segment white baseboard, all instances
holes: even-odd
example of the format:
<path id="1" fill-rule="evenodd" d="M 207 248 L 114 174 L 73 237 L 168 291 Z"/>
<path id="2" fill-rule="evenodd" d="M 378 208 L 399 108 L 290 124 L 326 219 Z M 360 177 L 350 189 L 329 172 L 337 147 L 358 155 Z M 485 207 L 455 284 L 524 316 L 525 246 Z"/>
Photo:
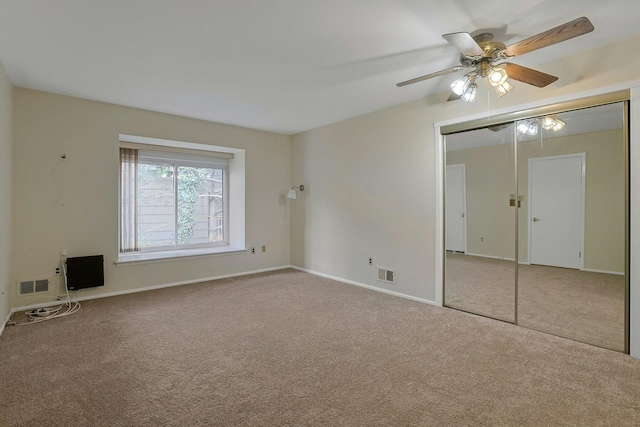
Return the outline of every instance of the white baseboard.
<path id="1" fill-rule="evenodd" d="M 581 271 L 589 272 L 606 274 L 615 275 L 623 275 L 624 277 L 625 273 L 624 272 L 610 271 L 593 269 L 589 269 L 583 268 Z"/>
<path id="2" fill-rule="evenodd" d="M 466 255 L 485 258 L 509 261 L 515 261 L 515 258 L 508 258 L 495 256 L 479 254 L 471 253 L 465 253 L 461 255 Z M 527 261 L 519 261 L 518 264 L 523 265 L 529 265 L 531 264 Z"/>
<path id="3" fill-rule="evenodd" d="M 90 300 L 128 294 L 148 291 L 170 287 L 185 285 L 203 282 L 243 276 L 291 268 L 291 266 L 288 265 L 250 271 L 210 277 L 171 283 L 132 289 L 94 295 L 78 296 L 71 297 L 72 302 Z M 12 308 L 9 313 L 5 322 L 0 327 L 0 336 L 4 329 L 6 324 L 12 315 L 17 312 L 30 310 L 36 308 L 47 307 L 61 304 L 65 301 L 56 300 L 54 301 Z"/>
<path id="4" fill-rule="evenodd" d="M 10 310 L 5 320 L 0 327 L 0 336 L 1 336 L 4 330 L 6 325 L 9 321 L 10 318 L 13 313 L 14 312 Z"/>
<path id="5" fill-rule="evenodd" d="M 398 292 L 388 290 L 369 285 L 330 275 L 307 269 L 296 266 L 291 265 L 290 268 L 307 273 L 339 282 L 364 288 L 398 297 L 431 305 L 440 306 L 436 302 L 429 300 L 412 296 Z"/>
<path id="6" fill-rule="evenodd" d="M 478 257 L 493 259 L 509 261 L 515 261 L 515 259 L 514 258 L 510 258 L 495 256 L 481 254 L 471 253 L 466 253 L 466 255 Z"/>
<path id="7" fill-rule="evenodd" d="M 485 258 L 502 260 L 509 261 L 514 261 L 514 258 L 507 258 L 487 255 L 472 253 L 460 254 L 462 255 L 466 255 Z M 584 268 L 579 271 L 607 274 L 614 275 L 623 275 L 626 273 L 622 272 L 591 269 Z M 525 261 L 526 262 L 519 262 L 519 264 L 524 265 L 531 265 L 530 263 Z"/>
<path id="8" fill-rule="evenodd" d="M 334 276 L 290 265 L 250 271 L 184 281 L 138 288 L 106 293 L 94 295 L 78 296 L 71 297 L 72 302 L 104 298 L 121 295 L 148 291 L 170 287 L 179 286 L 203 282 L 243 276 L 273 271 L 281 270 L 289 268 L 304 272 L 321 277 L 383 293 L 394 296 L 431 305 L 440 306 L 433 301 L 408 295 L 398 292 L 392 291 Z M 58 300 L 49 302 L 17 307 L 11 309 L 5 321 L 0 327 L 0 336 L 4 329 L 6 324 L 14 313 L 21 311 L 25 311 L 37 308 L 59 305 L 61 301 Z"/>

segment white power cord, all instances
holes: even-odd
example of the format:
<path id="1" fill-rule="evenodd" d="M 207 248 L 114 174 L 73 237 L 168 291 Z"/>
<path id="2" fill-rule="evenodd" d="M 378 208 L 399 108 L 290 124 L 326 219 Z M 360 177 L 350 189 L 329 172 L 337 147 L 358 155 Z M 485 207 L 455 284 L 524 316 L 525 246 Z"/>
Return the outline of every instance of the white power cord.
<path id="1" fill-rule="evenodd" d="M 35 308 L 33 310 L 25 312 L 25 314 L 31 318 L 38 317 L 48 317 L 54 315 L 58 313 L 62 307 L 62 305 L 55 307 L 51 307 Z"/>
<path id="2" fill-rule="evenodd" d="M 51 308 L 42 308 L 26 311 L 25 313 L 29 318 L 29 322 L 11 322 L 12 325 L 20 326 L 32 324 L 70 315 L 78 311 L 81 307 L 80 303 L 76 301 L 72 303 L 67 284 L 66 260 L 66 256 L 62 256 L 61 258 L 66 296 L 66 300 L 64 304 Z M 66 305 L 66 310 L 60 311 L 65 307 Z"/>

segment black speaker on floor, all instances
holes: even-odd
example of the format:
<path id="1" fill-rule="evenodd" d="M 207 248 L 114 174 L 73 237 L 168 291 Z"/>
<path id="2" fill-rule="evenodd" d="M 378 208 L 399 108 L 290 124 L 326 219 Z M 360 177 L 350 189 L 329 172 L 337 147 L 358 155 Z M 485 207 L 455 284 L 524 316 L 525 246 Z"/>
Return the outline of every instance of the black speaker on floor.
<path id="1" fill-rule="evenodd" d="M 75 290 L 100 286 L 104 286 L 104 259 L 103 255 L 91 255 L 93 256 L 71 257 L 66 259 L 67 287 L 70 290 Z"/>

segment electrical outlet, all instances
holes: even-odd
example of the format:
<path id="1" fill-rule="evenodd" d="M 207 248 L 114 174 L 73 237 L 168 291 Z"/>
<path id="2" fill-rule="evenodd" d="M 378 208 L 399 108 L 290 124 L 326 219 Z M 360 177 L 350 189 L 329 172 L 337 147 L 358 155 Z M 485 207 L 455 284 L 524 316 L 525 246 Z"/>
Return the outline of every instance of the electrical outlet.
<path id="1" fill-rule="evenodd" d="M 56 267 L 55 270 L 55 276 L 60 276 L 61 273 L 60 269 L 61 271 L 60 267 Z"/>
<path id="2" fill-rule="evenodd" d="M 63 150 L 61 150 L 59 154 L 59 157 L 61 161 L 63 161 L 67 160 L 68 157 L 67 156 L 66 152 Z"/>
<path id="3" fill-rule="evenodd" d="M 251 249 L 251 253 L 254 254 L 255 254 L 255 247 L 252 247 Z"/>
<path id="4" fill-rule="evenodd" d="M 368 263 L 369 265 L 373 265 L 373 258 L 371 257 L 368 258 Z"/>
<path id="5" fill-rule="evenodd" d="M 483 242 L 484 240 L 483 236 L 482 238 L 481 236 L 480 241 Z"/>
<path id="6" fill-rule="evenodd" d="M 266 245 L 262 245 L 261 250 L 263 251 L 261 252 L 266 252 Z"/>

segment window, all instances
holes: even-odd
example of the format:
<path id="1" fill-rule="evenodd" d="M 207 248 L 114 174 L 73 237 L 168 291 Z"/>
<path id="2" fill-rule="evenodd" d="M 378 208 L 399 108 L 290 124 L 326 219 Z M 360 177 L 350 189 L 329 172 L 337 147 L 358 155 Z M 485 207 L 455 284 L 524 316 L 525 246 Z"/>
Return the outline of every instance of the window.
<path id="1" fill-rule="evenodd" d="M 119 261 L 138 260 L 218 252 L 230 245 L 230 236 L 232 228 L 229 223 L 230 211 L 230 160 L 234 158 L 233 153 L 192 150 L 175 147 L 149 145 L 121 142 L 120 151 L 120 234 Z"/>

